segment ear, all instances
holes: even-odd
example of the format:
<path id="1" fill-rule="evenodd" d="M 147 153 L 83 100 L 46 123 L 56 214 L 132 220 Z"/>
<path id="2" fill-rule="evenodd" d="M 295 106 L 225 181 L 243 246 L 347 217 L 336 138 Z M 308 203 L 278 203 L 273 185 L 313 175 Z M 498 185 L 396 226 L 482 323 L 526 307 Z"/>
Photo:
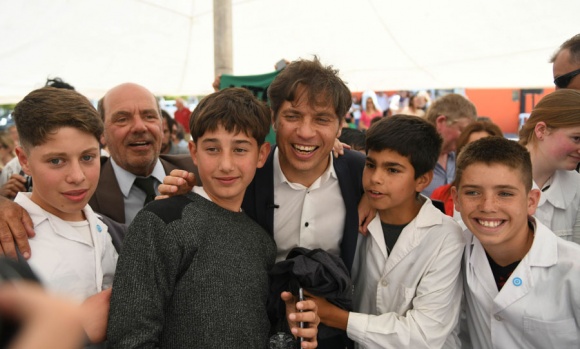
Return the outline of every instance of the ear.
<path id="1" fill-rule="evenodd" d="M 545 122 L 541 121 L 536 124 L 534 128 L 534 133 L 537 139 L 539 140 L 543 140 L 544 138 L 548 133 L 548 128 Z"/>
<path id="2" fill-rule="evenodd" d="M 195 165 L 198 166 L 197 159 L 196 154 L 197 156 L 197 148 L 195 142 L 192 140 L 188 142 L 188 146 L 190 154 L 191 157 Z"/>
<path id="3" fill-rule="evenodd" d="M 271 144 L 268 142 L 266 142 L 260 146 L 259 150 L 257 168 L 262 168 L 264 165 L 267 159 L 271 149 Z"/>
<path id="4" fill-rule="evenodd" d="M 528 203 L 527 212 L 530 216 L 534 214 L 538 205 L 541 193 L 542 192 L 538 189 L 532 189 L 528 194 Z"/>
<path id="5" fill-rule="evenodd" d="M 443 126 L 447 123 L 447 117 L 444 115 L 440 115 L 436 118 L 435 123 L 435 125 L 438 132 L 440 131 Z"/>
<path id="6" fill-rule="evenodd" d="M 415 181 L 416 184 L 415 189 L 416 192 L 421 192 L 431 183 L 433 176 L 433 170 L 432 170 L 418 177 Z"/>
<path id="7" fill-rule="evenodd" d="M 342 126 L 341 128 L 342 121 L 339 121 L 339 125 L 336 137 L 337 139 L 340 137 L 342 130 Z"/>
<path id="8" fill-rule="evenodd" d="M 31 175 L 30 171 L 28 155 L 22 146 L 17 146 L 15 149 L 16 154 L 19 160 L 21 166 L 24 173 L 28 175 Z"/>
<path id="9" fill-rule="evenodd" d="M 458 195 L 458 190 L 456 186 L 451 186 L 450 190 L 452 199 L 453 199 L 453 202 L 457 211 L 461 212 L 461 207 Z"/>

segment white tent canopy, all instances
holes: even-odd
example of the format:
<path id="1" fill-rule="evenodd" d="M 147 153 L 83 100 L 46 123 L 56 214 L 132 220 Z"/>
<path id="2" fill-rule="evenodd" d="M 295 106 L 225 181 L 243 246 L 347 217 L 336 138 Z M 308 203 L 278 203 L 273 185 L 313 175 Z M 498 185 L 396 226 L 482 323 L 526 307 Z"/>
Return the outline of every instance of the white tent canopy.
<path id="1" fill-rule="evenodd" d="M 549 58 L 562 42 L 579 32 L 580 0 L 438 0 L 393 1 L 389 0 L 292 0 L 232 0 L 233 15 L 234 75 L 262 74 L 274 70 L 274 63 L 281 59 L 311 58 L 316 53 L 325 64 L 333 64 L 353 91 L 469 87 L 486 88 L 551 86 L 552 76 Z M 61 77 L 89 97 L 98 98 L 116 84 L 129 81 L 140 83 L 159 95 L 194 95 L 210 93 L 213 79 L 213 0 L 23 0 L 15 1 L 3 0 L 0 13 L 0 103 L 16 102 L 33 89 L 43 86 L 47 77 Z"/>

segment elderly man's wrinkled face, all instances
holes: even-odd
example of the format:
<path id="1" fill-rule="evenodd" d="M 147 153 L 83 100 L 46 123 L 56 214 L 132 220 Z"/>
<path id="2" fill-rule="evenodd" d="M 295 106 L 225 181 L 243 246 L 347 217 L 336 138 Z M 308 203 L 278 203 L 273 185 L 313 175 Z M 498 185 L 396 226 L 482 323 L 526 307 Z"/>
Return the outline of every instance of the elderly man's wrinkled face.
<path id="1" fill-rule="evenodd" d="M 105 96 L 103 104 L 105 112 L 105 118 L 104 122 L 105 128 L 104 134 L 111 156 L 120 167 L 136 175 L 143 176 L 150 175 L 159 157 L 163 133 L 162 122 L 156 99 L 151 92 L 141 86 L 129 83 L 117 86 L 108 92 Z"/>

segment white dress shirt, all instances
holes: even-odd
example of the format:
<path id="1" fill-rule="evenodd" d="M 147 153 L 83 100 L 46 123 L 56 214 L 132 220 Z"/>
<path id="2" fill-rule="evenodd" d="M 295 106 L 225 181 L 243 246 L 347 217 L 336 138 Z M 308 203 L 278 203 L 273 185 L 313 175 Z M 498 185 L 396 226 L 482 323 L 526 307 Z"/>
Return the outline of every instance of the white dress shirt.
<path id="1" fill-rule="evenodd" d="M 105 224 L 100 221 L 90 207 L 86 205 L 83 211 L 87 219 L 92 241 L 90 242 L 71 224 L 45 211 L 28 197 L 32 194 L 20 192 L 15 199 L 15 202 L 21 205 L 30 215 L 34 225 L 35 237 L 29 239 L 31 250 L 31 257 L 28 261 L 32 269 L 39 278 L 44 286 L 51 290 L 71 297 L 80 301 L 103 290 L 111 287 L 118 257 Z"/>
<path id="2" fill-rule="evenodd" d="M 340 257 L 340 246 L 344 230 L 346 210 L 336 173 L 333 166 L 333 158 L 329 153 L 329 165 L 325 172 L 308 188 L 300 184 L 289 182 L 282 172 L 280 167 L 278 149 L 275 149 L 274 158 L 274 202 L 278 207 L 274 212 L 274 239 L 277 245 L 277 256 L 276 261 L 284 260 L 291 249 L 298 246 L 311 249 L 319 248 Z"/>
<path id="3" fill-rule="evenodd" d="M 110 160 L 118 183 L 121 191 L 124 197 L 125 219 L 125 224 L 129 225 L 137 214 L 143 207 L 146 196 L 145 192 L 133 185 L 134 181 L 137 176 L 120 167 L 111 156 Z M 155 178 L 158 182 L 155 188 L 156 194 L 159 195 L 157 187 L 163 180 L 166 174 L 161 161 L 158 159 L 151 176 Z"/>

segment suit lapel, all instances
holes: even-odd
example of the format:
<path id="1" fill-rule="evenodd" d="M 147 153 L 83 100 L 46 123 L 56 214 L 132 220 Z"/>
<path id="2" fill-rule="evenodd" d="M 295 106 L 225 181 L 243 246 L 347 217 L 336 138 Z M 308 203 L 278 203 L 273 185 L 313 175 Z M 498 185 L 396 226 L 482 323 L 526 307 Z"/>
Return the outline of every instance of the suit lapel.
<path id="1" fill-rule="evenodd" d="M 99 182 L 95 192 L 89 203 L 92 209 L 96 212 L 103 214 L 120 223 L 125 223 L 125 217 L 123 195 L 118 184 L 111 162 L 107 159 L 102 165 Z"/>

